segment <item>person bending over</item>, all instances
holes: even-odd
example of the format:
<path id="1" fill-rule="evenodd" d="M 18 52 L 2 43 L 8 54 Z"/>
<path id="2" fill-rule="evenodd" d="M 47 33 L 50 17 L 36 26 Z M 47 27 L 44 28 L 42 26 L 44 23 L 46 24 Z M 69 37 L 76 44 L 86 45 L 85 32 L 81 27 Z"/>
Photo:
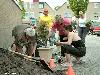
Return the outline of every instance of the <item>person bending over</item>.
<path id="1" fill-rule="evenodd" d="M 14 42 L 11 47 L 12 49 L 13 47 L 16 53 L 17 52 L 22 52 L 22 49 L 24 45 L 26 48 L 26 54 L 29 56 L 33 56 L 31 55 L 35 54 L 36 46 L 37 45 L 36 41 L 35 28 L 34 30 L 31 26 L 27 25 L 18 25 L 14 27 L 12 31 L 12 35 L 14 38 Z M 14 47 L 15 47 L 16 48 L 14 48 Z"/>
<path id="2" fill-rule="evenodd" d="M 66 57 L 66 61 L 68 61 L 65 63 L 63 64 L 66 65 L 67 62 L 67 64 L 67 65 L 70 64 L 72 64 L 71 57 L 70 55 L 73 55 L 76 59 L 78 64 L 79 62 L 80 64 L 80 58 L 84 56 L 85 56 L 86 52 L 86 48 L 85 45 L 81 39 L 78 35 L 77 33 L 72 32 L 72 27 L 70 24 L 69 26 L 65 26 L 64 29 L 65 29 L 64 32 L 66 35 L 67 36 L 63 39 L 66 40 L 67 39 L 69 41 L 63 42 L 57 42 L 56 45 L 60 45 L 63 46 L 64 49 L 66 54 L 65 53 Z M 66 38 L 66 37 L 67 37 L 68 38 Z"/>

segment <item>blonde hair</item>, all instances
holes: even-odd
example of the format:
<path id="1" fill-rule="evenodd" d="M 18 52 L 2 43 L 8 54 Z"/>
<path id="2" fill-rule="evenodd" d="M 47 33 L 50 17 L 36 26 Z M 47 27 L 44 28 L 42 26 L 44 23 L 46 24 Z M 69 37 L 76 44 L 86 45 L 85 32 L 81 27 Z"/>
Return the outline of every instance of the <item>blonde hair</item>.
<path id="1" fill-rule="evenodd" d="M 79 15 L 82 15 L 83 13 L 83 11 L 79 11 Z"/>

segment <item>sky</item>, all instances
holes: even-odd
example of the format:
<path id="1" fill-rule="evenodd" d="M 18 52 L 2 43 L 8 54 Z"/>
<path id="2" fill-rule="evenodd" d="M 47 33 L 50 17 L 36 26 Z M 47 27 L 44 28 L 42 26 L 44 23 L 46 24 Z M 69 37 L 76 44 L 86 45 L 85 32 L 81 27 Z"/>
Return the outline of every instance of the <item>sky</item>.
<path id="1" fill-rule="evenodd" d="M 66 1 L 67 3 L 67 0 L 39 0 L 40 2 L 44 1 L 42 2 L 47 2 L 50 6 L 51 8 L 55 8 L 54 7 L 63 5 Z"/>
<path id="2" fill-rule="evenodd" d="M 47 5 L 48 3 L 50 7 L 54 9 L 54 7 L 64 5 L 62 4 L 68 1 L 66 0 L 38 0 L 41 2 L 47 2 Z M 100 2 L 100 0 L 90 0 L 90 2 Z M 32 2 L 34 0 L 23 0 L 26 1 Z"/>

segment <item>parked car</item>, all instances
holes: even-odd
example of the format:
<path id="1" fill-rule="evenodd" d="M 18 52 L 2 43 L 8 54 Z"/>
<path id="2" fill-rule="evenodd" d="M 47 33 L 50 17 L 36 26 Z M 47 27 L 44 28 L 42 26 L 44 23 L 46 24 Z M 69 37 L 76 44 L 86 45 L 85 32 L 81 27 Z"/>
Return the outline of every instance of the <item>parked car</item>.
<path id="1" fill-rule="evenodd" d="M 91 20 L 92 24 L 92 30 L 93 34 L 97 34 L 95 35 L 100 36 L 100 21 L 96 20 Z"/>

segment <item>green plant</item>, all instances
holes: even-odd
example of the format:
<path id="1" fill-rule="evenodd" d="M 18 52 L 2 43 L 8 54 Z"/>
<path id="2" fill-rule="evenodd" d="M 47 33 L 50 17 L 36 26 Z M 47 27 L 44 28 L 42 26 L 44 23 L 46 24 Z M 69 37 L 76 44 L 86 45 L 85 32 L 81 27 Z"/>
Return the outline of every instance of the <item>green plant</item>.
<path id="1" fill-rule="evenodd" d="M 85 26 L 86 24 L 86 27 L 90 28 L 92 24 L 91 21 L 87 21 L 89 22 L 86 22 Z"/>
<path id="2" fill-rule="evenodd" d="M 71 9 L 76 17 L 79 17 L 79 11 L 83 11 L 84 14 L 87 9 L 87 5 L 88 7 L 89 0 L 69 0 L 69 5 Z"/>
<path id="3" fill-rule="evenodd" d="M 45 45 L 46 48 L 47 44 L 47 43 L 49 31 L 47 24 L 49 23 L 45 22 L 41 21 L 43 22 L 38 22 L 37 25 L 37 30 L 36 30 L 38 34 L 37 33 L 38 39 L 42 39 L 41 40 Z"/>

